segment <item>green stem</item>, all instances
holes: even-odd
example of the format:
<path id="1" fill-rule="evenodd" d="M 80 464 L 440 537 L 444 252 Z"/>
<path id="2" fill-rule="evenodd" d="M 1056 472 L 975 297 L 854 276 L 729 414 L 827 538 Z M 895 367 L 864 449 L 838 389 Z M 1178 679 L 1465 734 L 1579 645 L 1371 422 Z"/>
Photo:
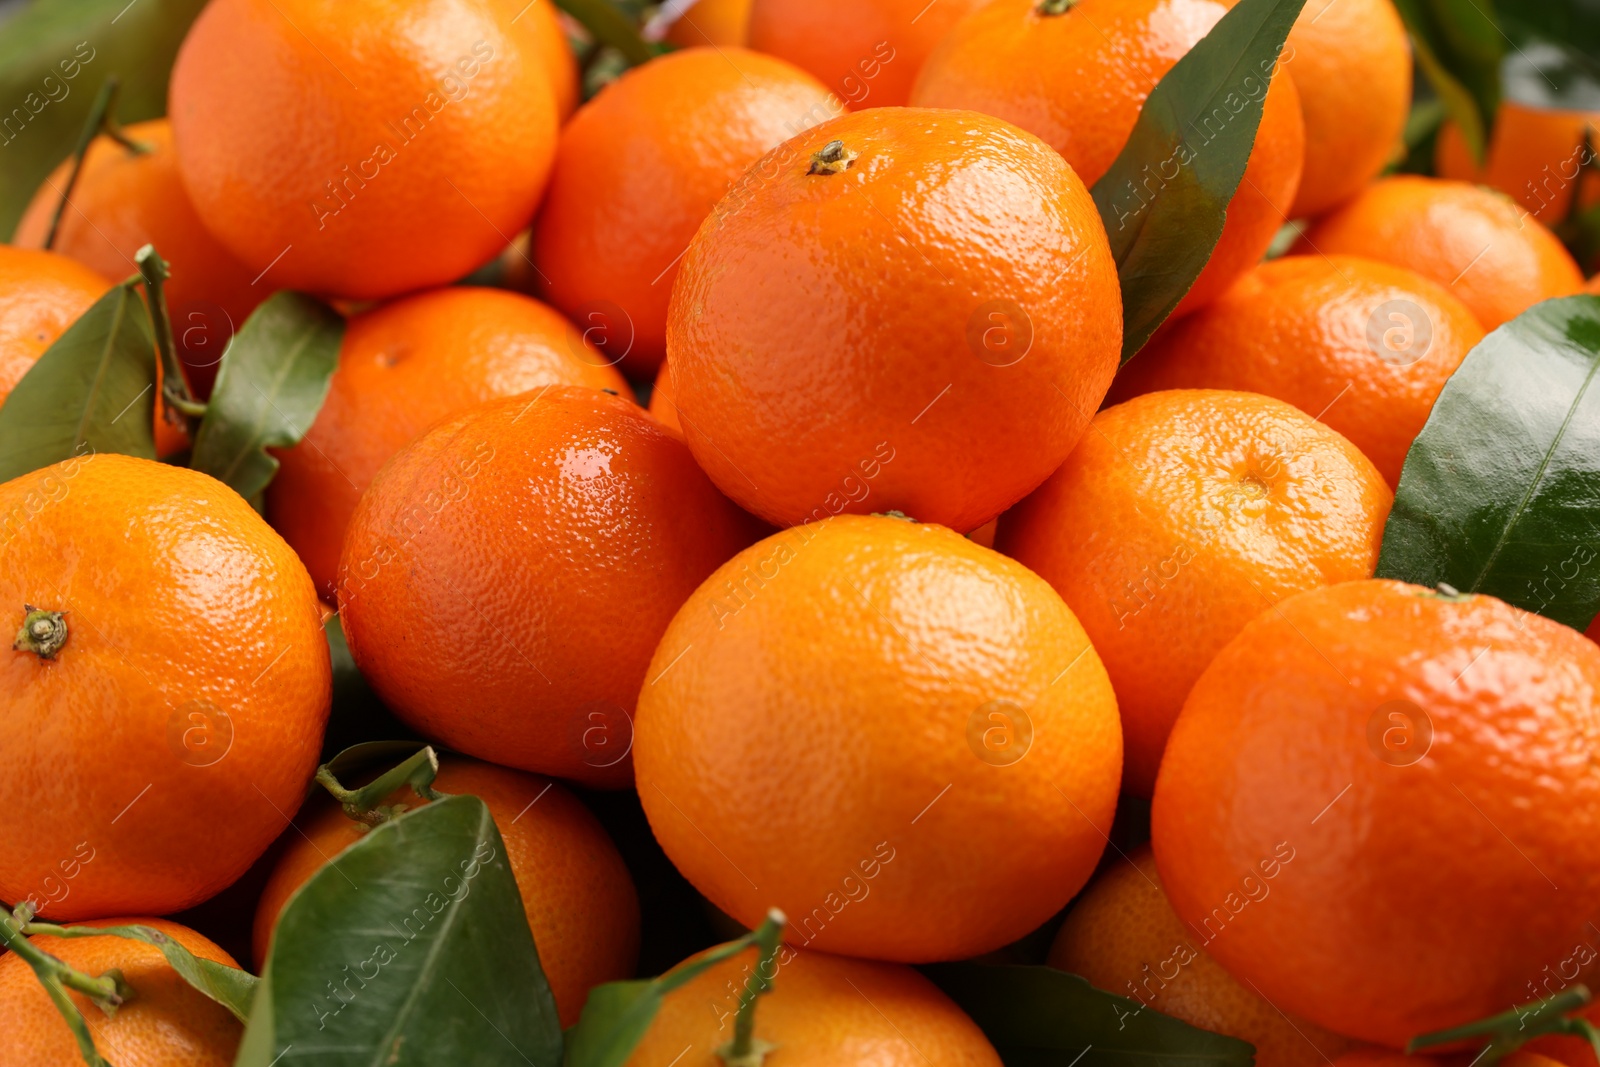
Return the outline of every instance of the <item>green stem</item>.
<path id="1" fill-rule="evenodd" d="M 316 772 L 316 780 L 336 799 L 351 818 L 369 825 L 377 825 L 394 817 L 405 810 L 405 805 L 383 806 L 382 801 L 402 787 L 409 785 L 416 794 L 430 801 L 441 799 L 444 795 L 431 788 L 438 769 L 438 758 L 431 746 L 426 746 L 367 785 L 350 790 L 341 784 L 328 764 L 321 765 Z"/>
<path id="2" fill-rule="evenodd" d="M 64 213 L 81 172 L 88 149 L 96 136 L 103 132 L 130 150 L 141 154 L 150 151 L 150 146 L 129 138 L 115 119 L 115 109 L 120 90 L 120 80 L 114 75 L 109 75 L 102 84 L 80 133 L 72 154 L 72 165 L 52 215 L 43 246 L 47 250 L 53 249 Z"/>
<path id="3" fill-rule="evenodd" d="M 607 0 L 555 0 L 556 5 L 584 26 L 597 41 L 615 48 L 633 65 L 644 63 L 658 55 L 659 51 L 644 40 L 633 22 Z"/>
<path id="4" fill-rule="evenodd" d="M 171 276 L 168 267 L 153 245 L 146 244 L 137 251 L 135 258 L 147 295 L 147 303 L 163 374 L 162 404 L 163 418 L 172 425 L 182 427 L 193 441 L 207 406 L 195 400 L 189 388 L 176 352 L 163 284 Z"/>
<path id="5" fill-rule="evenodd" d="M 1583 1008 L 1592 999 L 1586 986 L 1578 984 L 1548 998 L 1526 1004 L 1478 1021 L 1414 1038 L 1405 1048 L 1407 1053 L 1461 1042 L 1472 1038 L 1485 1037 L 1490 1039 L 1474 1063 L 1480 1067 L 1490 1067 L 1524 1044 L 1541 1036 L 1560 1034 L 1582 1037 L 1600 1054 L 1600 1031 L 1585 1019 L 1568 1014 Z"/>
<path id="6" fill-rule="evenodd" d="M 82 1057 L 88 1067 L 112 1067 L 97 1052 L 87 1022 L 76 1004 L 67 993 L 68 988 L 82 993 L 109 1016 L 133 995 L 119 971 L 111 970 L 98 977 L 92 977 L 71 967 L 37 947 L 29 938 L 32 907 L 23 902 L 8 916 L 0 916 L 0 946 L 7 948 L 29 965 L 72 1032 Z"/>
<path id="7" fill-rule="evenodd" d="M 782 935 L 787 919 L 782 910 L 771 909 L 765 921 L 751 936 L 759 951 L 757 966 L 741 992 L 733 1039 L 716 1051 L 728 1067 L 761 1067 L 765 1057 L 775 1046 L 754 1037 L 755 1011 L 759 997 L 771 990 L 776 974 L 776 957 L 782 943 Z"/>

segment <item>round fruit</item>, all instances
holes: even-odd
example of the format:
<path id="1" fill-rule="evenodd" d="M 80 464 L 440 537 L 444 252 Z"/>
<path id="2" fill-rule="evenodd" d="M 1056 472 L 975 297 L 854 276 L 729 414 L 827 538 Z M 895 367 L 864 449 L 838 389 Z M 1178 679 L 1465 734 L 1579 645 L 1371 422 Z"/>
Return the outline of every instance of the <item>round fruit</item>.
<path id="1" fill-rule="evenodd" d="M 1140 1010 L 1147 1007 L 1204 1029 L 1249 1041 L 1255 1048 L 1258 1067 L 1321 1067 L 1350 1046 L 1351 1041 L 1301 1020 L 1290 1019 L 1233 978 L 1205 952 L 1205 940 L 1180 921 L 1167 899 L 1150 849 L 1142 846 L 1105 870 L 1073 905 L 1049 952 L 1048 965 L 1080 976 L 1102 989 L 1136 1001 Z"/>
<path id="2" fill-rule="evenodd" d="M 1576 194 L 1585 208 L 1600 200 L 1600 182 L 1592 173 L 1584 174 L 1586 132 L 1600 127 L 1600 113 L 1550 109 L 1502 101 L 1498 111 L 1485 165 L 1479 166 L 1455 123 L 1447 119 L 1439 132 L 1435 148 L 1436 173 L 1443 178 L 1487 185 L 1511 197 L 1546 226 L 1555 226 L 1568 217 Z"/>
<path id="3" fill-rule="evenodd" d="M 745 46 L 752 0 L 697 0 L 672 23 L 666 32 L 666 40 L 683 48 L 703 46 Z"/>
<path id="4" fill-rule="evenodd" d="M 90 454 L 0 484 L 0 604 L 18 647 L 0 660 L 0 808 L 29 813 L 0 827 L 0 900 L 33 900 L 45 917 L 86 918 L 122 913 L 171 913 L 205 900 L 238 878 L 285 827 L 314 772 L 330 701 L 329 652 L 312 583 L 290 549 L 233 490 L 197 471 L 113 454 Z"/>
<path id="5" fill-rule="evenodd" d="M 1070 452 L 1108 388 L 1119 361 L 1121 306 L 1116 270 L 1094 203 L 1073 171 L 1044 143 L 1004 122 L 971 113 L 885 108 L 837 118 L 782 145 L 757 164 L 706 220 L 684 259 L 668 322 L 674 393 L 689 447 L 719 487 L 751 511 L 782 525 L 846 511 L 899 511 L 963 531 L 978 527 L 1039 484 Z"/>
<path id="6" fill-rule="evenodd" d="M 0 245 L 0 404 L 47 348 L 84 312 L 110 288 L 110 282 L 89 268 L 58 253 Z"/>
<path id="7" fill-rule="evenodd" d="M 533 253 L 540 285 L 554 303 L 583 327 L 609 330 L 606 348 L 631 375 L 647 378 L 659 365 L 665 352 L 668 305 L 679 263 L 702 221 L 739 176 L 767 151 L 802 130 L 840 113 L 841 107 L 815 79 L 785 62 L 739 48 L 693 48 L 650 61 L 607 86 L 563 131 L 549 188 L 534 232 Z"/>
<path id="8" fill-rule="evenodd" d="M 1150 797 L 1167 737 L 1192 685 L 1221 648 L 1262 610 L 1304 589 L 1372 576 L 1392 495 L 1375 468 L 1345 438 L 1288 404 L 1255 394 L 1205 390 L 1175 390 L 1148 394 L 1100 412 L 1079 448 L 1039 490 L 1002 518 L 996 547 L 1048 581 L 1076 613 L 1103 660 L 1116 691 L 1126 745 L 1124 788 L 1140 796 Z"/>
<path id="9" fill-rule="evenodd" d="M 113 935 L 66 939 L 41 935 L 29 939 L 35 946 L 93 978 L 116 968 L 135 993 L 109 1017 L 79 992 L 67 992 L 88 1023 L 100 1053 L 120 1067 L 227 1067 L 234 1063 L 243 1028 L 230 1012 L 189 985 L 166 961 L 158 947 Z M 84 1061 L 73 1036 L 57 1008 L 25 960 L 13 953 L 0 956 L 0 1016 L 8 1024 L 0 1030 L 0 1063 L 41 1067 L 81 1067 Z M 200 934 L 170 921 L 150 918 L 120 918 L 83 925 L 102 926 L 135 924 L 152 927 L 203 959 L 233 967 L 238 965 L 225 951 Z"/>
<path id="10" fill-rule="evenodd" d="M 348 324 L 328 396 L 301 444 L 275 453 L 283 466 L 266 493 L 268 518 L 304 560 L 321 594 L 332 599 L 344 536 L 357 503 L 385 461 L 427 429 L 482 402 L 551 385 L 580 385 L 632 396 L 624 379 L 559 313 L 532 299 L 495 288 L 448 287 L 406 297 L 354 316 Z"/>
<path id="11" fill-rule="evenodd" d="M 1158 333 L 1118 377 L 1111 394 L 1118 399 L 1167 388 L 1220 388 L 1262 393 L 1292 404 L 1348 438 L 1369 458 L 1391 486 L 1397 485 L 1408 448 L 1422 428 L 1447 379 L 1485 334 L 1474 315 L 1444 287 L 1404 268 L 1356 256 L 1284 256 L 1251 271 L 1215 302 Z"/>
<path id="12" fill-rule="evenodd" d="M 751 927 L 774 905 L 790 916 L 790 940 L 807 948 L 905 962 L 963 958 L 998 948 L 1032 930 L 1062 907 L 1092 874 L 1114 811 L 1122 753 L 1114 697 L 1098 657 L 1071 611 L 1039 577 L 946 528 L 879 516 L 844 516 L 783 531 L 730 560 L 688 599 L 661 640 L 639 703 L 635 756 L 640 797 L 656 837 L 681 872 L 719 908 Z"/>
<path id="13" fill-rule="evenodd" d="M 674 399 L 669 365 L 663 362 L 654 382 L 647 410 L 663 424 L 681 433 L 682 429 L 677 413 L 676 404 Z"/>
<path id="14" fill-rule="evenodd" d="M 567 789 L 543 778 L 449 755 L 442 760 L 433 786 L 444 794 L 474 794 L 484 800 L 505 842 L 507 858 L 519 889 L 545 975 L 548 980 L 564 1027 L 576 1023 L 590 988 L 599 983 L 631 977 L 636 963 L 639 937 L 639 908 L 634 886 L 622 858 L 598 821 Z M 329 800 L 302 816 L 259 901 L 253 931 L 253 950 L 258 968 L 263 967 L 277 919 L 292 894 L 337 854 L 361 838 L 364 828 Z M 427 802 L 405 789 L 386 802 L 416 806 Z"/>
<path id="15" fill-rule="evenodd" d="M 511 24 L 524 32 L 534 42 L 534 54 L 541 63 L 549 80 L 559 119 L 564 122 L 573 114 L 581 101 L 580 72 L 559 11 L 551 0 L 498 0 L 502 15 L 509 14 Z"/>
<path id="16" fill-rule="evenodd" d="M 1594 707 L 1600 692 L 1600 650 L 1574 630 L 1485 596 L 1439 594 L 1396 581 L 1364 581 L 1317 589 L 1284 601 L 1249 624 L 1223 649 L 1197 682 L 1173 731 L 1154 794 L 1153 847 L 1177 915 L 1209 938 L 1210 955 L 1276 1005 L 1338 1032 L 1397 1048 L 1414 1036 L 1483 1018 L 1527 999 L 1528 983 L 1545 965 L 1568 957 L 1600 903 L 1600 779 L 1593 773 Z"/>
<path id="17" fill-rule="evenodd" d="M 1303 218 L 1320 214 L 1354 197 L 1383 170 L 1400 143 L 1412 100 L 1412 53 L 1404 25 L 1390 0 L 1339 0 L 1306 5 L 1292 28 L 1281 63 L 1290 71 L 1299 98 L 1305 129 L 1304 167 L 1290 217 Z"/>
<path id="18" fill-rule="evenodd" d="M 628 400 L 580 387 L 549 387 L 532 393 L 486 403 L 436 428 L 397 454 L 374 481 L 351 520 L 341 565 L 337 599 L 354 661 L 385 703 L 412 727 L 454 749 L 505 765 L 608 786 L 623 786 L 631 780 L 632 715 L 651 655 L 673 614 L 704 578 L 758 535 L 753 522 L 715 491 L 678 437 Z"/>
<path id="19" fill-rule="evenodd" d="M 122 279 L 139 272 L 133 256 L 146 244 L 153 244 L 172 270 L 164 288 L 176 345 L 191 385 L 201 396 L 208 395 L 221 356 L 233 334 L 271 290 L 265 285 L 252 285 L 256 273 L 239 262 L 203 226 L 180 181 L 170 122 L 160 118 L 126 127 L 126 135 L 149 148 L 135 153 L 103 135 L 91 142 L 53 247 L 55 251 L 80 261 L 107 278 Z M 13 243 L 27 247 L 42 247 L 72 164 L 70 158 L 55 169 L 35 194 L 19 224 Z"/>
<path id="20" fill-rule="evenodd" d="M 784 945 L 775 960 L 776 973 L 771 990 L 760 997 L 755 1009 L 754 1038 L 782 1049 L 771 1057 L 774 1066 L 811 1067 L 869 1063 L 876 1067 L 1000 1067 L 1000 1059 L 979 1028 L 929 980 L 906 966 L 841 958 Z M 753 949 L 715 965 L 665 997 L 655 1020 L 626 1063 L 630 1067 L 655 1067 L 673 1062 L 685 1067 L 713 1067 L 722 1063 L 716 1051 L 729 1041 L 740 994 L 760 966 Z"/>
<path id="21" fill-rule="evenodd" d="M 984 0 L 949 0 L 931 4 L 923 0 L 753 0 L 749 16 L 748 41 L 750 48 L 782 58 L 815 76 L 853 108 L 905 106 L 918 71 L 934 47 L 965 15 L 981 6 Z"/>
<path id="22" fill-rule="evenodd" d="M 492 258 L 534 214 L 553 159 L 558 121 L 543 44 L 513 23 L 505 0 L 464 0 L 419 6 L 407 0 L 371 0 L 360 5 L 321 0 L 215 0 L 204 8 L 181 47 L 172 73 L 169 105 L 182 179 L 205 226 L 272 289 L 292 288 L 352 299 L 378 298 L 457 279 Z"/>
<path id="23" fill-rule="evenodd" d="M 1167 72 L 1228 10 L 1216 0 L 1083 0 L 1075 4 L 1044 5 L 1035 0 L 994 0 L 960 23 L 931 55 L 911 95 L 915 106 L 972 109 L 1007 120 L 1042 138 L 1064 156 L 1084 182 L 1092 186 L 1106 173 L 1126 143 L 1148 95 Z M 1249 74 L 1241 84 L 1254 100 L 1266 96 L 1256 139 L 1243 179 L 1227 210 L 1227 223 L 1207 266 L 1174 312 L 1177 316 L 1204 305 L 1262 258 L 1291 208 L 1300 179 L 1305 133 L 1293 81 L 1280 70 L 1270 82 Z M 1117 227 L 1133 224 L 1149 198 L 1147 191 L 1130 189 L 1116 197 Z M 1209 124 L 1200 136 L 1207 139 L 1217 134 Z"/>
<path id="24" fill-rule="evenodd" d="M 1380 179 L 1351 201 L 1311 225 L 1294 251 L 1302 253 L 1359 255 L 1405 267 L 1450 289 L 1476 316 L 1485 329 L 1492 330 L 1543 299 L 1577 293 L 1584 281 L 1573 259 L 1556 237 L 1501 193 L 1470 184 L 1409 175 Z"/>

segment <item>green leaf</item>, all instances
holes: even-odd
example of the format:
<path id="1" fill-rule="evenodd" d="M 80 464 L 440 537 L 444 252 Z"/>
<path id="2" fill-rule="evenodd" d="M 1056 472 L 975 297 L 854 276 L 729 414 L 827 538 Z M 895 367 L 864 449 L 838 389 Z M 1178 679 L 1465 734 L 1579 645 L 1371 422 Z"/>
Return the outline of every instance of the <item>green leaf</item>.
<path id="1" fill-rule="evenodd" d="M 226 483 L 248 500 L 265 490 L 280 465 L 265 449 L 293 447 L 311 426 L 327 394 L 344 332 L 344 320 L 334 309 L 313 298 L 293 292 L 279 292 L 260 305 L 238 331 L 225 354 L 192 450 L 190 465 Z"/>
<path id="2" fill-rule="evenodd" d="M 140 941 L 160 949 L 167 961 L 191 986 L 226 1008 L 242 1021 L 247 1021 L 252 997 L 259 980 L 243 970 L 196 956 L 179 943 L 153 927 L 138 925 L 96 927 L 92 926 L 61 926 L 36 922 L 28 924 L 27 933 L 66 938 L 114 936 Z"/>
<path id="3" fill-rule="evenodd" d="M 1431 587 L 1443 581 L 1463 592 L 1485 593 L 1583 630 L 1600 610 L 1600 374 L 1600 297 L 1583 295 L 1543 301 L 1493 332 L 1469 353 L 1447 383 L 1408 454 L 1384 536 L 1377 575 Z"/>
<path id="4" fill-rule="evenodd" d="M 1163 77 L 1147 99 L 1126 145 L 1092 190 L 1118 266 L 1124 313 L 1123 362 L 1133 357 L 1182 299 L 1204 268 L 1222 232 L 1228 206 L 1241 181 L 1254 144 L 1268 84 L 1288 34 L 1306 0 L 1241 0 Z"/>
<path id="5" fill-rule="evenodd" d="M 1395 5 L 1407 27 L 1417 61 L 1462 134 L 1468 148 L 1481 165 L 1487 154 L 1487 148 L 1501 97 L 1500 69 L 1507 41 L 1495 19 L 1493 0 L 1395 0 Z"/>
<path id="6" fill-rule="evenodd" d="M 1207 1067 L 1252 1067 L 1255 1051 L 1248 1042 L 1202 1030 L 1129 999 L 1096 989 L 1083 978 L 1044 966 L 992 966 L 970 963 L 931 964 L 921 969 L 973 1018 L 995 1047 L 1006 1067 Z"/>
<path id="7" fill-rule="evenodd" d="M 772 911 L 762 926 L 741 938 L 722 945 L 677 966 L 657 978 L 606 983 L 591 989 L 578 1023 L 567 1031 L 565 1067 L 622 1067 L 647 1032 L 667 994 L 684 985 L 718 963 L 761 944 L 776 945 L 786 921 L 781 913 Z"/>
<path id="8" fill-rule="evenodd" d="M 108 452 L 154 459 L 155 356 L 146 309 L 137 292 L 137 282 L 131 281 L 111 288 L 60 336 L 20 380 L 0 408 L 0 483 L 78 455 Z"/>
<path id="9" fill-rule="evenodd" d="M 0 26 L 0 192 L 0 234 L 10 234 L 41 181 L 71 150 L 98 89 L 109 73 L 117 73 L 123 82 L 118 116 L 127 123 L 164 115 L 169 72 L 179 44 L 206 0 L 34 0 Z"/>
<path id="10" fill-rule="evenodd" d="M 562 1045 L 558 1019 L 500 835 L 486 806 L 475 796 L 455 796 L 429 804 L 376 827 L 317 872 L 290 899 L 280 918 L 240 1051 L 237 1067 L 371 1067 L 436 1067 L 441 1064 L 472 1064 L 476 1067 L 552 1067 L 560 1061 Z"/>
<path id="11" fill-rule="evenodd" d="M 1497 14 L 1500 26 L 1513 46 L 1501 66 L 1504 98 L 1531 107 L 1590 112 L 1600 110 L 1600 9 L 1600 4 L 1567 1 L 1558 3 L 1544 2 L 1510 5 Z"/>
<path id="12" fill-rule="evenodd" d="M 608 0 L 554 0 L 556 6 L 585 27 L 597 42 L 613 47 L 632 65 L 643 63 L 660 54 L 660 49 L 643 40 L 634 22 Z"/>

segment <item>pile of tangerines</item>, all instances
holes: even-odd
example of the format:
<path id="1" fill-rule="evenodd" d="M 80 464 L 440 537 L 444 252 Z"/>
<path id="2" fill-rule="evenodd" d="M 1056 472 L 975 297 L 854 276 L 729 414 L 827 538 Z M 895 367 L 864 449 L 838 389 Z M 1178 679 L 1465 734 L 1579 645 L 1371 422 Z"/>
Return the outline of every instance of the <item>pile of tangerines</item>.
<path id="1" fill-rule="evenodd" d="M 1411 44 L 1390 0 L 1312 0 L 1264 87 L 1244 172 L 1208 261 L 1149 343 L 1127 361 L 1118 224 L 1133 226 L 1196 154 L 1098 201 L 1154 87 L 1235 6 L 1222 0 L 722 0 L 667 4 L 645 28 L 651 56 L 603 84 L 548 0 L 211 0 L 188 33 L 171 74 L 168 118 L 100 130 L 43 182 L 0 260 L 0 398 L 55 358 L 60 338 L 155 246 L 169 268 L 163 309 L 182 368 L 142 401 L 157 459 L 81 446 L 0 486 L 0 609 L 17 643 L 0 661 L 0 899 L 14 909 L 0 966 L 0 1067 L 83 1063 L 63 997 L 116 1065 L 234 1063 L 243 1025 L 138 939 L 52 936 L 41 923 L 142 924 L 229 968 L 225 931 L 245 928 L 258 975 L 295 893 L 386 820 L 409 818 L 437 794 L 480 796 L 496 822 L 562 1026 L 579 1025 L 592 989 L 637 974 L 645 875 L 591 812 L 634 790 L 659 852 L 704 899 L 680 920 L 735 935 L 781 913 L 783 948 L 735 954 L 675 990 L 612 1062 L 641 1065 L 999 1064 L 1001 1043 L 916 965 L 974 959 L 1055 968 L 1108 993 L 1106 1025 L 1163 1015 L 1250 1043 L 1262 1067 L 1398 1063 L 1407 1042 L 1576 987 L 1600 960 L 1600 651 L 1585 634 L 1492 597 L 1373 578 L 1406 456 L 1451 376 L 1487 333 L 1586 282 L 1547 222 L 1600 196 L 1588 174 L 1539 196 L 1525 178 L 1582 145 L 1587 118 L 1506 109 L 1481 162 L 1447 123 L 1433 175 L 1390 174 L 1413 100 Z M 264 300 L 290 289 L 337 309 L 337 364 L 257 497 L 187 465 L 197 415 L 234 373 L 222 353 Z M 335 726 L 344 740 L 418 739 L 443 754 L 433 781 L 354 815 L 313 781 Z M 332 700 L 344 645 L 390 718 L 363 733 Z M 1518 1059 L 1591 1063 L 1578 1015 Z M 490 1018 L 464 998 L 449 1023 L 495 1045 Z M 115 1013 L 82 982 L 117 973 Z M 398 1043 L 348 1062 L 407 1062 Z M 347 1062 L 292 1047 L 281 1062 Z"/>

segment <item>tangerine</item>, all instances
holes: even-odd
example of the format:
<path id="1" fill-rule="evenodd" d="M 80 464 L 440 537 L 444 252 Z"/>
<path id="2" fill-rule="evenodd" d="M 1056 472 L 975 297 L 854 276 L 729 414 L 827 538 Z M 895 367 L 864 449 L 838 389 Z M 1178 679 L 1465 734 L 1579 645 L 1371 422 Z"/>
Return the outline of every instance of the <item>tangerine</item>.
<path id="1" fill-rule="evenodd" d="M 1448 118 L 1440 129 L 1435 145 L 1435 169 L 1438 177 L 1490 186 L 1512 198 L 1545 225 L 1553 227 L 1569 216 L 1576 195 L 1582 208 L 1600 201 L 1600 179 L 1584 169 L 1594 159 L 1585 139 L 1592 130 L 1600 130 L 1600 113 L 1534 107 L 1507 100 L 1499 105 L 1485 163 L 1481 165 L 1473 157 L 1458 126 Z"/>
<path id="2" fill-rule="evenodd" d="M 407 724 L 457 750 L 509 766 L 615 788 L 631 781 L 634 709 L 651 655 L 674 612 L 704 578 L 758 535 L 754 522 L 715 491 L 680 439 L 630 401 L 585 388 L 555 386 L 483 404 L 431 430 L 391 458 L 359 503 L 345 541 L 338 592 L 342 621 L 354 661 L 385 703 Z"/>
<path id="3" fill-rule="evenodd" d="M 673 394 L 689 446 L 718 487 L 740 504 L 773 523 L 788 524 L 841 512 L 897 511 L 964 531 L 980 526 L 1040 483 L 1070 452 L 1108 388 L 1119 361 L 1121 302 L 1116 270 L 1094 202 L 1070 167 L 1043 142 L 1004 122 L 974 113 L 887 108 L 843 116 L 810 130 L 769 153 L 717 207 L 691 243 L 674 290 L 668 328 Z"/>
<path id="4" fill-rule="evenodd" d="M 1596 700 L 1600 698 L 1600 649 L 1572 629 L 1489 598 L 1372 579 L 1311 590 L 1281 602 L 1238 632 L 1195 683 L 1171 736 L 1154 795 L 1153 846 L 1172 905 L 1220 963 L 1282 1009 L 1339 1032 L 1398 1049 L 1414 1036 L 1478 1020 L 1522 1001 L 1543 967 L 1568 956 L 1600 902 L 1600 782 L 1593 771 Z"/>
<path id="5" fill-rule="evenodd" d="M 1286 403 L 1255 394 L 1206 390 L 1153 392 L 1100 412 L 1080 446 L 1041 488 L 1002 518 L 995 546 L 1048 581 L 1080 618 L 1116 689 L 1125 740 L 1124 786 L 1135 795 L 1150 796 L 1170 730 L 1194 682 L 1221 648 L 1261 611 L 1304 589 L 1372 576 L 1392 495 L 1374 466 L 1345 438 Z"/>
<path id="6" fill-rule="evenodd" d="M 841 516 L 777 533 L 731 559 L 688 598 L 660 641 L 639 701 L 635 754 L 639 794 L 655 836 L 680 871 L 720 909 L 750 927 L 775 904 L 789 916 L 794 946 L 904 963 L 962 958 L 999 948 L 1038 926 L 1066 903 L 1094 871 L 1116 803 L 1122 749 L 1114 697 L 1098 656 L 1071 611 L 1040 577 L 946 528 L 883 516 Z"/>

